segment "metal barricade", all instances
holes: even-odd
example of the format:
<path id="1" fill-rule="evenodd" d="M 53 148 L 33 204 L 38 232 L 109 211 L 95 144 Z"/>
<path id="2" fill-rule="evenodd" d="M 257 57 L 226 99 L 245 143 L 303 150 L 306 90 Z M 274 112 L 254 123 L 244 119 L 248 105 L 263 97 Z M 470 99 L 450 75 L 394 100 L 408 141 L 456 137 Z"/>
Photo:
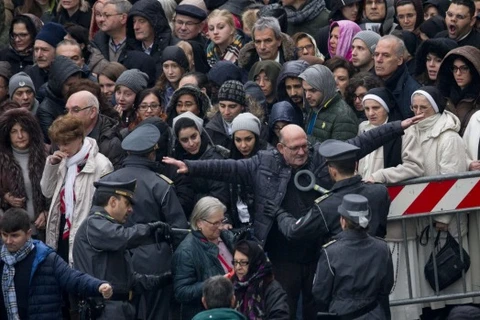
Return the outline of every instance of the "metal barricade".
<path id="1" fill-rule="evenodd" d="M 407 221 L 429 218 L 428 223 L 430 230 L 434 230 L 434 216 L 447 214 L 456 216 L 457 226 L 456 224 L 457 235 L 456 239 L 460 247 L 460 257 L 463 263 L 463 242 L 460 222 L 461 216 L 476 210 L 480 210 L 480 171 L 462 173 L 428 177 L 423 177 L 406 181 L 393 185 L 388 186 L 390 196 L 392 201 L 389 214 L 388 221 L 401 221 L 403 241 L 405 252 L 405 262 L 408 282 L 408 299 L 390 300 L 390 307 L 398 306 L 468 298 L 480 296 L 480 287 L 467 290 L 467 284 L 464 271 L 460 280 L 463 286 L 463 292 L 451 294 L 440 294 L 438 282 L 437 262 L 433 253 L 433 260 L 435 279 L 435 295 L 414 297 L 412 291 L 412 272 L 417 272 L 421 269 L 410 270 L 410 259 L 408 247 Z M 434 232 L 430 232 L 429 245 L 434 253 Z M 420 241 L 417 233 L 416 242 Z M 480 270 L 470 270 L 474 272 L 480 272 Z M 424 278 L 424 273 L 419 276 Z"/>

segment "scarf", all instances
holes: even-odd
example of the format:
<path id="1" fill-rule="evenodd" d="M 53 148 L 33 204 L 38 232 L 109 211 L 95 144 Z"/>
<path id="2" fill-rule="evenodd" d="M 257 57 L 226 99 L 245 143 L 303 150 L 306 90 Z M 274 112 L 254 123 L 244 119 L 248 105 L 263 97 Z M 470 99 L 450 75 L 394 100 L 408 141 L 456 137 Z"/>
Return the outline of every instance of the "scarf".
<path id="1" fill-rule="evenodd" d="M 15 264 L 21 261 L 27 257 L 29 253 L 33 250 L 34 246 L 33 242 L 30 238 L 19 250 L 14 253 L 8 251 L 5 245 L 2 246 L 1 253 L 1 260 L 4 261 L 4 264 L 2 276 L 2 289 L 4 300 L 5 305 L 9 320 L 20 320 L 18 313 L 18 308 L 17 304 L 15 286 L 14 282 L 15 270 Z"/>
<path id="2" fill-rule="evenodd" d="M 82 147 L 79 152 L 70 158 L 68 158 L 66 162 L 67 170 L 67 174 L 65 179 L 65 183 L 64 187 L 65 191 L 65 214 L 66 222 L 63 233 L 63 237 L 64 239 L 68 237 L 71 226 L 72 214 L 73 216 L 75 202 L 74 187 L 75 180 L 78 172 L 78 165 L 85 160 L 91 148 L 91 144 L 86 138 L 83 143 Z"/>
<path id="3" fill-rule="evenodd" d="M 207 61 L 211 68 L 216 62 L 224 60 L 234 63 L 236 62 L 239 55 L 240 50 L 243 46 L 243 37 L 237 33 L 232 41 L 226 49 L 223 54 L 220 49 L 214 42 L 210 42 L 206 50 L 207 54 Z"/>
<path id="4" fill-rule="evenodd" d="M 15 52 L 18 56 L 23 57 L 25 57 L 33 55 L 33 44 L 29 47 L 22 51 L 18 51 L 14 48 L 12 44 L 9 44 L 9 49 L 10 49 Z"/>
<path id="5" fill-rule="evenodd" d="M 265 301 L 262 299 L 266 288 L 265 277 L 272 273 L 272 268 L 271 263 L 267 261 L 259 266 L 258 270 L 247 279 L 243 281 L 237 280 L 234 285 L 237 301 L 235 309 L 245 315 L 249 320 L 259 320 L 266 319 L 265 308 Z"/>
<path id="6" fill-rule="evenodd" d="M 272 9 L 279 9 L 283 8 L 286 11 L 288 23 L 296 25 L 305 23 L 314 19 L 325 9 L 325 0 L 309 0 L 303 8 L 299 10 L 292 9 L 292 7 L 286 6 L 284 7 L 280 4 L 272 4 Z"/>

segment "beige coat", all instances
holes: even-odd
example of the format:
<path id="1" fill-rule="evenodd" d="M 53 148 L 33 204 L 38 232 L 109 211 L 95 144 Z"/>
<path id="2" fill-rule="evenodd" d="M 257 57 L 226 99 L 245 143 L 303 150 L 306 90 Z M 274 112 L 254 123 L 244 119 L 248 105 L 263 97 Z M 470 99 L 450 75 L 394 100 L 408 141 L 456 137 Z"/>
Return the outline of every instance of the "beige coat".
<path id="1" fill-rule="evenodd" d="M 98 145 L 94 139 L 86 137 L 92 145 L 90 153 L 86 163 L 82 170 L 76 177 L 74 187 L 75 199 L 76 199 L 69 239 L 69 264 L 73 266 L 72 251 L 74 238 L 78 228 L 83 221 L 88 215 L 92 204 L 92 200 L 95 189 L 93 183 L 104 175 L 113 171 L 113 167 L 110 161 L 102 154 L 98 152 Z M 58 165 L 50 165 L 50 158 L 48 156 L 40 184 L 44 196 L 52 199 L 47 219 L 46 230 L 46 244 L 57 250 L 60 231 L 60 193 L 63 186 L 67 171 L 66 164 L 66 159 L 62 160 Z"/>

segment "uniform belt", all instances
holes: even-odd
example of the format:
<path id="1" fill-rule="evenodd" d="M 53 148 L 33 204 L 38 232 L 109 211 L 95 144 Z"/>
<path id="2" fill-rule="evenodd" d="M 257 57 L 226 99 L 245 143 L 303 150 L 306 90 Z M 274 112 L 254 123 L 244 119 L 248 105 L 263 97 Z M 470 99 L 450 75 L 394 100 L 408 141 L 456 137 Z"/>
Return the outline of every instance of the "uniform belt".
<path id="1" fill-rule="evenodd" d="M 130 291 L 127 293 L 113 293 L 113 294 L 109 300 L 114 301 L 131 301 L 133 297 L 133 293 L 134 292 Z"/>

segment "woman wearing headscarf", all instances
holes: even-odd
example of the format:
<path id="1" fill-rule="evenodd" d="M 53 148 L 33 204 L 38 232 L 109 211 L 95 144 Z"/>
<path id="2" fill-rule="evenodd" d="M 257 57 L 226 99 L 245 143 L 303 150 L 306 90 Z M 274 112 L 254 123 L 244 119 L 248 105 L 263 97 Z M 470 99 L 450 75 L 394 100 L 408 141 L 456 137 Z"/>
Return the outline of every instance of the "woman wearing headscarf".
<path id="1" fill-rule="evenodd" d="M 480 103 L 479 99 L 480 95 L 479 85 L 480 81 L 480 50 L 472 46 L 462 46 L 450 51 L 443 60 L 440 67 L 437 78 L 437 86 L 442 93 L 447 99 L 447 104 L 446 109 L 454 114 L 459 118 L 461 126 L 459 133 L 462 137 L 465 129 L 473 113 L 480 108 Z"/>
<path id="2" fill-rule="evenodd" d="M 268 116 L 270 112 L 271 108 L 276 101 L 276 83 L 277 79 L 282 67 L 280 63 L 270 60 L 265 60 L 263 61 L 259 61 L 254 64 L 250 70 L 248 77 L 248 81 L 255 81 L 260 87 L 265 95 L 267 104 L 266 109 L 266 115 Z"/>
<path id="3" fill-rule="evenodd" d="M 43 142 L 43 134 L 36 118 L 28 111 L 13 102 L 9 102 L 16 108 L 4 112 L 0 117 L 0 204 L 2 211 L 14 207 L 26 209 L 31 223 L 32 235 L 36 238 L 40 238 L 44 241 L 44 231 L 47 217 L 48 207 L 46 199 L 43 195 L 40 186 L 40 182 L 47 155 L 45 149 Z"/>
<path id="4" fill-rule="evenodd" d="M 360 23 L 362 17 L 362 13 L 363 1 L 361 0 L 345 0 L 341 1 L 333 1 L 332 8 L 330 14 L 330 20 L 334 21 L 345 20 L 349 20 L 356 23 Z"/>
<path id="5" fill-rule="evenodd" d="M 428 156 L 424 157 L 424 176 L 431 176 L 461 173 L 467 171 L 467 157 L 464 143 L 459 134 L 461 127 L 461 122 L 454 114 L 446 110 L 446 102 L 438 88 L 431 86 L 425 86 L 415 91 L 411 98 L 411 107 L 415 115 L 423 114 L 425 118 L 414 127 L 421 149 L 428 151 Z M 433 240 L 439 231 L 447 231 L 456 239 L 459 235 L 457 228 L 457 217 L 453 215 L 437 215 L 433 217 L 434 224 L 433 231 L 429 224 L 429 218 L 422 218 L 418 222 L 417 236 L 421 237 L 422 233 L 426 234 L 428 229 Z M 418 246 L 418 274 L 423 274 L 424 267 L 432 251 L 430 243 L 425 244 L 426 240 L 419 239 L 422 245 Z M 467 215 L 460 215 L 460 232 L 463 248 L 469 253 L 469 245 L 467 237 Z M 447 304 L 457 304 L 472 303 L 472 298 L 464 298 L 459 300 L 436 302 L 428 304 L 435 309 L 443 307 Z M 463 292 L 463 284 L 460 279 L 443 290 L 438 294 L 450 294 Z M 424 277 L 419 277 L 420 282 L 421 296 L 430 296 L 435 294 Z M 466 279 L 467 291 L 472 291 L 471 280 L 472 268 L 465 275 Z M 446 236 L 443 232 L 440 237 L 441 242 L 439 246 L 443 245 Z"/>
<path id="6" fill-rule="evenodd" d="M 437 79 L 438 73 L 443 59 L 448 52 L 458 47 L 457 41 L 447 38 L 436 38 L 434 39 L 428 39 L 421 43 L 416 53 L 415 74 L 416 80 L 423 85 L 434 85 Z"/>
<path id="7" fill-rule="evenodd" d="M 295 45 L 295 50 L 296 56 L 300 59 L 307 61 L 310 65 L 317 64 L 323 64 L 325 57 L 320 51 L 314 38 L 310 35 L 304 32 L 298 32 L 292 36 L 292 40 L 294 41 Z"/>
<path id="8" fill-rule="evenodd" d="M 202 301 L 202 287 L 205 280 L 216 275 L 224 275 L 232 272 L 233 248 L 233 237 L 232 233 L 223 229 L 225 222 L 225 215 L 226 207 L 222 202 L 213 197 L 208 196 L 200 199 L 196 204 L 193 210 L 190 220 L 190 224 L 192 232 L 188 234 L 175 251 L 172 260 L 172 267 L 174 294 L 177 301 L 181 303 L 181 319 L 190 320 L 198 313 L 203 310 Z"/>
<path id="9" fill-rule="evenodd" d="M 335 21 L 330 24 L 330 36 L 328 44 L 328 48 L 329 58 L 334 58 L 332 57 L 338 56 L 342 57 L 351 62 L 352 54 L 352 50 L 351 45 L 354 37 L 357 33 L 361 31 L 360 27 L 356 23 L 349 20 L 341 20 L 339 21 Z"/>
<path id="10" fill-rule="evenodd" d="M 255 320 L 266 319 L 273 320 L 290 319 L 286 293 L 280 284 L 274 277 L 271 263 L 260 245 L 254 241 L 246 240 L 242 240 L 237 243 L 234 250 L 233 265 L 235 272 L 232 278 L 234 286 L 236 302 L 235 309 L 243 314 L 250 320 Z"/>
<path id="11" fill-rule="evenodd" d="M 422 0 L 395 0 L 395 7 L 396 17 L 399 24 L 396 28 L 406 31 L 414 32 L 424 21 L 424 16 Z"/>

